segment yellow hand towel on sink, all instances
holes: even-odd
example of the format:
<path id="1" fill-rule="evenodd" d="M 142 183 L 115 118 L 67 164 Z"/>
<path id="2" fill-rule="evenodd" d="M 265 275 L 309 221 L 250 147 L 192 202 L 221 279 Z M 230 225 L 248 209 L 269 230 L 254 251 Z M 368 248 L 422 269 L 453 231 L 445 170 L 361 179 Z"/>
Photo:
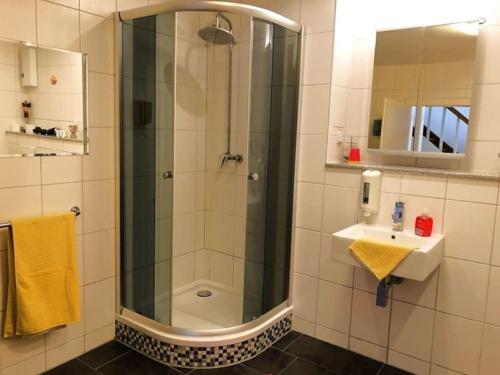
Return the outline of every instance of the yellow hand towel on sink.
<path id="1" fill-rule="evenodd" d="M 7 303 L 3 334 L 4 338 L 19 336 L 31 335 L 43 333 L 54 328 L 78 321 L 80 317 L 79 282 L 76 255 L 75 217 L 73 213 L 55 215 L 25 219 L 12 220 L 12 237 L 9 242 L 8 257 L 8 280 Z"/>
<path id="2" fill-rule="evenodd" d="M 415 247 L 396 244 L 394 243 L 378 241 L 365 238 L 357 239 L 351 244 L 350 249 L 355 258 L 374 274 L 379 281 L 383 279 L 391 273 L 415 248 Z"/>

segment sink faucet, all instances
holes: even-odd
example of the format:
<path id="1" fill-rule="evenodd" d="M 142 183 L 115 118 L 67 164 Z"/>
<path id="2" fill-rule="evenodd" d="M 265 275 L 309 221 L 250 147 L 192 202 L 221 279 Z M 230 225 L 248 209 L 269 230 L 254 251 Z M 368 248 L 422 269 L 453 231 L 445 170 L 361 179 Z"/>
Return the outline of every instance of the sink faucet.
<path id="1" fill-rule="evenodd" d="M 398 201 L 396 203 L 395 201 L 394 211 L 392 215 L 393 226 L 393 230 L 396 231 L 401 231 L 403 230 L 403 226 L 404 206 L 404 202 Z"/>

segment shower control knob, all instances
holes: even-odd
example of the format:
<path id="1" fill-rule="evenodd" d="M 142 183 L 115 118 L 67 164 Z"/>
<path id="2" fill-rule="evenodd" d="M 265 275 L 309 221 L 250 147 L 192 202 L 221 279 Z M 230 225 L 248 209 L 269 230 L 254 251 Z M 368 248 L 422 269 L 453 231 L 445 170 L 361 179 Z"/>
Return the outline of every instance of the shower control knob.
<path id="1" fill-rule="evenodd" d="M 173 178 L 173 174 L 172 171 L 168 170 L 170 171 L 164 171 L 162 175 L 163 179 L 169 179 Z"/>
<path id="2" fill-rule="evenodd" d="M 248 175 L 248 179 L 254 181 L 258 181 L 259 179 L 259 175 L 256 173 L 251 173 Z"/>

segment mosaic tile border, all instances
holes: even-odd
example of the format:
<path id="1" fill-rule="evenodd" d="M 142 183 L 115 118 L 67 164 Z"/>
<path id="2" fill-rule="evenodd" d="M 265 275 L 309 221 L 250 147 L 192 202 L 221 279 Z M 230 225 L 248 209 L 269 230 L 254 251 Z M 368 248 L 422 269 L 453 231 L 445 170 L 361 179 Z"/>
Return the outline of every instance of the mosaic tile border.
<path id="1" fill-rule="evenodd" d="M 194 368 L 209 368 L 222 367 L 231 365 L 246 361 L 256 356 L 282 337 L 291 330 L 292 318 L 290 314 L 255 336 L 240 342 L 221 346 L 203 347 L 177 345 L 161 341 L 148 335 L 121 322 L 116 321 L 116 339 L 126 345 L 158 361 L 172 366 Z"/>

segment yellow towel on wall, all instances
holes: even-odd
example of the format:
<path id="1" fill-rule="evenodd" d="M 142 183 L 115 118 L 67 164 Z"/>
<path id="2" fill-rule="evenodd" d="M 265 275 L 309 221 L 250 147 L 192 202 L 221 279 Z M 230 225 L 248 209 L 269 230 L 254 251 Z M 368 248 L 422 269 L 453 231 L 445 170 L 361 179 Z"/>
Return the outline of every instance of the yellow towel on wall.
<path id="1" fill-rule="evenodd" d="M 60 326 L 80 320 L 80 313 L 79 282 L 76 255 L 75 217 L 73 213 L 16 220 L 12 220 L 12 237 L 9 242 L 8 257 L 8 279 L 7 306 L 5 316 L 3 334 L 4 338 L 39 334 Z"/>
<path id="2" fill-rule="evenodd" d="M 371 239 L 362 238 L 354 241 L 351 245 L 350 249 L 357 260 L 364 265 L 367 269 L 371 271 L 379 281 L 383 279 L 391 273 L 416 247 L 399 245 L 394 243 L 371 240 Z"/>

